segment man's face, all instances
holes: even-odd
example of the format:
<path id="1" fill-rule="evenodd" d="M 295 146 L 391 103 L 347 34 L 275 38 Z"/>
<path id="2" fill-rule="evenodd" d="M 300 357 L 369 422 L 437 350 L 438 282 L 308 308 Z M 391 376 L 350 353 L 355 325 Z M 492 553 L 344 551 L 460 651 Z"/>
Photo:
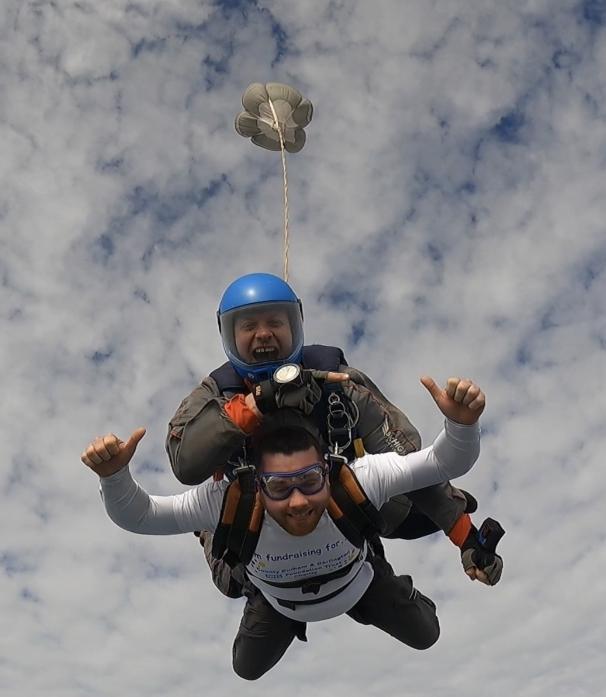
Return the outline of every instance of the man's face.
<path id="1" fill-rule="evenodd" d="M 275 309 L 273 310 L 244 312 L 235 320 L 234 329 L 236 348 L 240 357 L 244 362 L 249 364 L 270 362 L 288 357 L 292 351 L 292 334 L 287 311 Z"/>
<path id="2" fill-rule="evenodd" d="M 321 490 L 313 495 L 305 495 L 295 488 L 285 500 L 276 500 L 269 498 L 262 490 L 263 502 L 267 513 L 285 530 L 293 536 L 302 536 L 311 533 L 316 527 L 328 503 L 330 496 L 328 481 L 326 480 Z M 260 473 L 289 473 L 296 472 L 317 463 L 322 461 L 321 455 L 312 447 L 307 450 L 294 453 L 289 455 L 281 454 L 267 454 L 263 456 L 260 469 Z"/>

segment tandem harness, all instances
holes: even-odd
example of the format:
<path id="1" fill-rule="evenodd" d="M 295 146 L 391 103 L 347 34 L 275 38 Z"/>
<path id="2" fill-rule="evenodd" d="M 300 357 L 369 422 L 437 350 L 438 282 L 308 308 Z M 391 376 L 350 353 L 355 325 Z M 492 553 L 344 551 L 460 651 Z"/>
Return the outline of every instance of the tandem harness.
<path id="1" fill-rule="evenodd" d="M 370 501 L 347 463 L 364 452 L 356 430 L 358 416 L 357 407 L 345 394 L 340 383 L 324 383 L 323 396 L 311 415 L 328 446 L 329 478 L 331 494 L 326 510 L 342 534 L 355 546 L 362 549 L 366 539 L 376 554 L 382 554 L 382 547 L 378 535 L 382 522 L 380 513 Z M 223 560 L 232 567 L 239 563 L 249 564 L 259 539 L 264 513 L 262 499 L 257 488 L 255 467 L 247 462 L 246 451 L 232 472 L 233 479 L 224 496 L 219 523 L 213 537 L 212 553 L 215 558 Z M 303 348 L 303 367 L 326 371 L 338 371 L 340 366 L 347 364 L 340 348 L 317 345 Z M 243 393 L 248 390 L 230 364 L 226 363 L 209 375 L 216 381 L 221 393 Z M 321 584 L 338 577 L 329 574 L 312 583 L 305 592 L 317 593 Z M 348 572 L 334 572 L 340 575 Z"/>

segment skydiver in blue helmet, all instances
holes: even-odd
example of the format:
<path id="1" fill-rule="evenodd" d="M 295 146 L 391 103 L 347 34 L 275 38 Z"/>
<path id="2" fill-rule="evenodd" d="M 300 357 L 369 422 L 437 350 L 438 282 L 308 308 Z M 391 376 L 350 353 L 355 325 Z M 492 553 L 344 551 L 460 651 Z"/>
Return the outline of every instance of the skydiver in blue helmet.
<path id="1" fill-rule="evenodd" d="M 221 479 L 246 459 L 251 439 L 264 431 L 282 427 L 304 427 L 321 440 L 327 441 L 325 400 L 328 385 L 337 385 L 358 416 L 355 430 L 356 452 L 346 453 L 352 458 L 363 453 L 397 452 L 400 456 L 420 449 L 420 434 L 402 411 L 390 403 L 368 376 L 347 364 L 341 348 L 320 345 L 304 345 L 302 303 L 290 285 L 278 277 L 267 273 L 253 273 L 238 278 L 227 287 L 220 301 L 217 316 L 221 338 L 228 361 L 208 375 L 182 402 L 169 424 L 166 447 L 174 474 L 183 484 L 196 485 L 211 477 Z M 502 557 L 482 549 L 470 515 L 478 505 L 471 495 L 446 482 L 394 497 L 381 508 L 381 537 L 413 539 L 442 530 L 460 550 L 463 569 L 470 578 L 492 586 L 501 578 Z M 212 553 L 212 536 L 202 531 L 201 540 L 217 586 L 226 596 L 237 597 L 242 594 L 242 576 L 236 566 L 232 569 Z"/>

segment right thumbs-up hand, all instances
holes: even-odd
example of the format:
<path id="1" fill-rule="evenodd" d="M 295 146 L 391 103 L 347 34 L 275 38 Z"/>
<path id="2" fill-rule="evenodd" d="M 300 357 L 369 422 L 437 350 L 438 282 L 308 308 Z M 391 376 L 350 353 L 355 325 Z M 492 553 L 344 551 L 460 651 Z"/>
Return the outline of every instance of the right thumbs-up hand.
<path id="1" fill-rule="evenodd" d="M 112 433 L 96 438 L 86 447 L 81 456 L 81 461 L 92 470 L 101 477 L 108 477 L 125 467 L 131 460 L 138 444 L 145 434 L 146 428 L 138 428 L 131 435 L 127 442 L 122 441 L 119 437 Z"/>

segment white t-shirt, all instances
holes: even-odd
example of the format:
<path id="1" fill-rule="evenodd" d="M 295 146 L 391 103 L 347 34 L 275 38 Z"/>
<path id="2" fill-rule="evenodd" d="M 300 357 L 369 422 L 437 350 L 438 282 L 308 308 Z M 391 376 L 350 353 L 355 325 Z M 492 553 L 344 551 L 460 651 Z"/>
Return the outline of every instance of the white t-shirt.
<path id="1" fill-rule="evenodd" d="M 315 529 L 308 535 L 292 536 L 266 513 L 255 553 L 247 568 L 248 577 L 275 609 L 285 616 L 302 621 L 315 621 L 337 616 L 351 609 L 363 595 L 373 578 L 372 566 L 365 560 L 366 553 L 350 543 L 325 511 Z M 472 467 L 479 454 L 479 425 L 465 426 L 446 420 L 444 428 L 432 445 L 420 451 L 403 456 L 393 453 L 366 455 L 356 460 L 350 465 L 371 502 L 378 508 L 393 496 L 422 488 L 463 475 Z M 207 481 L 179 495 L 162 497 L 151 496 L 134 481 L 127 466 L 112 476 L 101 479 L 101 490 L 107 513 L 116 524 L 130 531 L 147 534 L 173 534 L 215 529 L 219 521 L 223 495 L 229 483 L 224 480 L 219 482 Z M 311 589 L 295 585 L 285 588 L 283 584 L 299 584 L 303 581 L 348 568 L 344 575 Z"/>

